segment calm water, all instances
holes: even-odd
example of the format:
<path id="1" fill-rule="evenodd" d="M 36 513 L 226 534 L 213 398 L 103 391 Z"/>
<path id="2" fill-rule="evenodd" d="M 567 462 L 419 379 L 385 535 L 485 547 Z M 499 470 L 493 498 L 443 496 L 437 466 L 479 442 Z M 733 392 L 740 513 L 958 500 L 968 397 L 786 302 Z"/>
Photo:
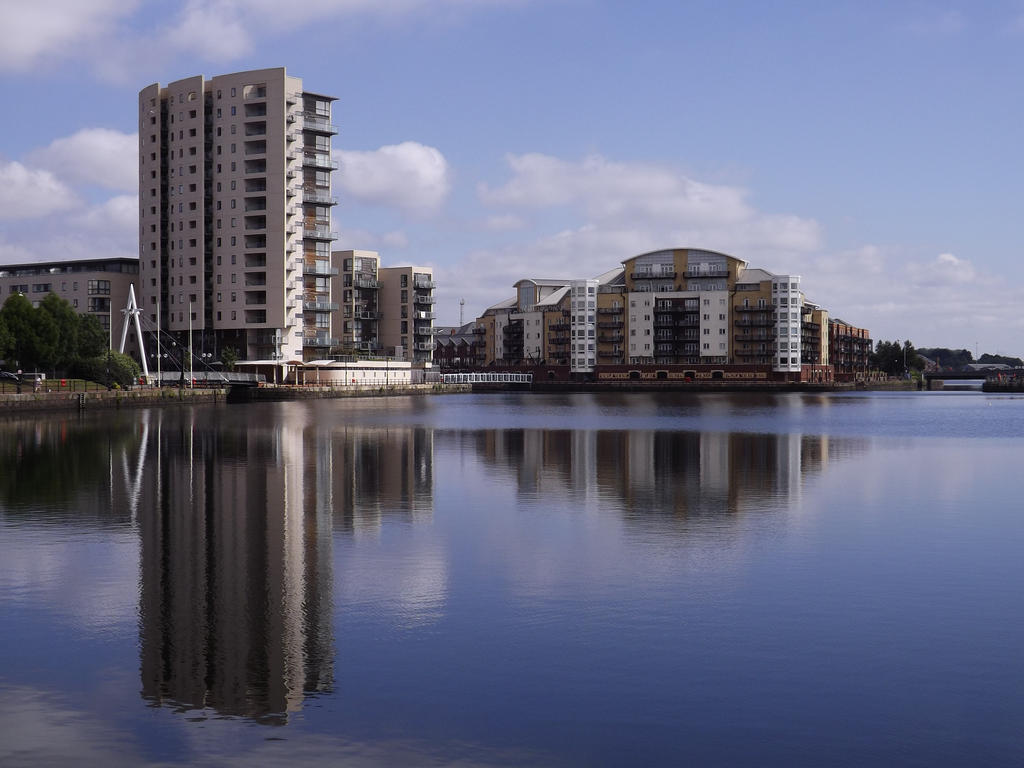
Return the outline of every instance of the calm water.
<path id="1" fill-rule="evenodd" d="M 1 421 L 0 434 L 0 764 L 409 765 L 1023 765 L 1024 749 L 1024 399 L 968 393 L 871 394 L 854 396 L 490 395 L 204 407 Z"/>

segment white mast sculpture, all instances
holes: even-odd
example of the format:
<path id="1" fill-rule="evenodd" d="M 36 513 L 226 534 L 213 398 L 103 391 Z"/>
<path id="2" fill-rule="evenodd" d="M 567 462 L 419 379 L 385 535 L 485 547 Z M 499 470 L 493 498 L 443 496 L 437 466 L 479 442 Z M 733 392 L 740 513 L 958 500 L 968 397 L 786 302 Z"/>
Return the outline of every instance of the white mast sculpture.
<path id="1" fill-rule="evenodd" d="M 126 308 L 121 311 L 124 316 L 119 353 L 124 353 L 129 321 L 133 319 L 138 342 L 142 368 L 147 384 L 151 383 L 139 318 L 140 310 L 137 305 L 133 284 L 129 284 L 129 292 Z"/>

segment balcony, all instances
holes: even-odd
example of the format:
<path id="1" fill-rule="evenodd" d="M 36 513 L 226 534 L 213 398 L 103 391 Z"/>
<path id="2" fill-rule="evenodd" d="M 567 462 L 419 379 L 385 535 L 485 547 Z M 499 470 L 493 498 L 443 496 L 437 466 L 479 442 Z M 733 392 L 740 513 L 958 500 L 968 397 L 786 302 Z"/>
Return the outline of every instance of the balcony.
<path id="1" fill-rule="evenodd" d="M 332 135 L 338 134 L 338 128 L 330 122 L 327 118 L 310 113 L 303 113 L 303 129 L 305 130 Z"/>
<path id="2" fill-rule="evenodd" d="M 338 345 L 338 339 L 323 335 L 317 335 L 315 336 L 304 336 L 302 342 L 304 347 L 313 347 L 330 348 Z"/>
<path id="3" fill-rule="evenodd" d="M 599 322 L 596 324 L 599 329 L 614 329 L 621 328 L 625 325 L 623 321 L 619 320 L 620 321 L 607 321 Z"/>
<path id="4" fill-rule="evenodd" d="M 431 290 L 436 289 L 436 284 L 433 280 L 418 278 L 414 278 L 413 285 L 414 289 Z"/>
<path id="5" fill-rule="evenodd" d="M 434 312 L 418 311 L 412 313 L 414 320 L 433 320 L 436 316 Z"/>
<path id="6" fill-rule="evenodd" d="M 305 311 L 326 312 L 336 311 L 340 305 L 334 302 L 330 302 L 314 300 L 304 300 L 301 305 Z"/>
<path id="7" fill-rule="evenodd" d="M 333 267 L 316 264 L 303 263 L 303 274 L 306 276 L 336 276 L 339 274 L 339 270 Z"/>
<path id="8" fill-rule="evenodd" d="M 428 352 L 434 349 L 434 342 L 416 342 L 411 346 L 417 351 L 423 351 Z"/>
<path id="9" fill-rule="evenodd" d="M 305 239 L 326 240 L 337 240 L 339 236 L 338 232 L 330 230 L 328 227 L 308 227 L 303 227 L 302 234 Z"/>
<path id="10" fill-rule="evenodd" d="M 330 205 L 333 206 L 338 204 L 338 198 L 332 195 L 327 191 L 314 188 L 304 188 L 303 195 L 303 203 L 308 204 Z"/>
<path id="11" fill-rule="evenodd" d="M 622 314 L 624 308 L 620 307 L 600 307 L 596 309 L 598 314 L 602 314 L 613 315 Z"/>
<path id="12" fill-rule="evenodd" d="M 600 358 L 609 358 L 616 359 L 621 358 L 623 354 L 621 350 L 605 350 L 599 349 L 597 352 L 597 356 Z"/>
<path id="13" fill-rule="evenodd" d="M 728 277 L 728 267 L 696 268 L 688 268 L 684 271 L 687 278 L 691 278 L 716 277 L 714 278 Z"/>
<path id="14" fill-rule="evenodd" d="M 633 280 L 644 279 L 674 279 L 677 274 L 675 271 L 665 271 L 661 272 L 634 272 L 630 275 Z"/>
<path id="15" fill-rule="evenodd" d="M 354 318 L 360 320 L 376 320 L 380 319 L 380 313 L 376 311 L 370 310 L 362 310 L 355 313 Z"/>
<path id="16" fill-rule="evenodd" d="M 611 343 L 616 344 L 624 342 L 624 334 L 611 334 L 609 335 L 599 335 L 597 339 L 599 343 Z"/>
<path id="17" fill-rule="evenodd" d="M 413 294 L 413 304 L 422 304 L 429 305 L 433 304 L 437 301 L 433 296 L 418 294 Z"/>
<path id="18" fill-rule="evenodd" d="M 433 336 L 433 327 L 430 325 L 419 325 L 414 327 L 414 334 L 421 336 Z"/>
<path id="19" fill-rule="evenodd" d="M 375 289 L 379 288 L 379 283 L 376 279 L 356 274 L 353 278 L 353 286 L 362 289 Z"/>
<path id="20" fill-rule="evenodd" d="M 309 168 L 325 170 L 337 170 L 339 166 L 337 161 L 331 159 L 329 155 L 317 153 L 318 154 L 307 154 L 302 157 L 302 162 L 304 167 Z"/>
<path id="21" fill-rule="evenodd" d="M 570 330 L 571 325 L 567 322 L 562 321 L 553 323 L 548 326 L 550 331 L 565 331 Z"/>
<path id="22" fill-rule="evenodd" d="M 471 332 L 475 335 L 483 335 L 487 332 L 485 327 L 474 327 Z"/>
<path id="23" fill-rule="evenodd" d="M 549 337 L 549 343 L 555 345 L 565 345 L 570 343 L 570 337 L 566 336 L 555 336 Z"/>

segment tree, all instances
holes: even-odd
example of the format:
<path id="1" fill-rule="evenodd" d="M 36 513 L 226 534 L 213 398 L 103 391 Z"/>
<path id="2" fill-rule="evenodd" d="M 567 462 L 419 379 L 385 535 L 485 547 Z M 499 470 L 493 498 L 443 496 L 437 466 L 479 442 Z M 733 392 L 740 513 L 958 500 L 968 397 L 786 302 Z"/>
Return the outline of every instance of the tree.
<path id="1" fill-rule="evenodd" d="M 37 318 L 47 314 L 52 320 L 57 330 L 54 367 L 65 368 L 73 362 L 79 355 L 79 335 L 80 323 L 79 318 L 69 303 L 51 292 L 41 301 L 37 311 Z"/>
<path id="2" fill-rule="evenodd" d="M 1013 367 L 1024 367 L 1024 362 L 1021 358 L 990 354 L 986 353 L 981 355 L 978 359 L 978 363 L 997 364 L 1004 364 Z"/>
<path id="3" fill-rule="evenodd" d="M 238 354 L 234 347 L 224 347 L 221 352 L 221 363 L 230 371 L 234 371 L 238 358 Z"/>
<path id="4" fill-rule="evenodd" d="M 922 348 L 917 350 L 918 353 L 925 356 L 934 361 L 940 369 L 949 369 L 958 370 L 962 369 L 967 365 L 974 362 L 972 353 L 966 349 L 932 348 Z"/>
<path id="5" fill-rule="evenodd" d="M 906 341 L 901 345 L 898 340 L 891 342 L 879 341 L 871 358 L 871 364 L 874 369 L 882 371 L 891 376 L 902 376 L 912 369 L 917 370 L 923 369 L 924 363 L 910 341 Z"/>
<path id="6" fill-rule="evenodd" d="M 103 354 L 108 344 L 108 335 L 95 315 L 81 314 L 78 318 L 79 327 L 78 332 L 78 348 L 77 357 L 90 358 Z"/>
<path id="7" fill-rule="evenodd" d="M 0 309 L 0 314 L 12 339 L 10 345 L 9 361 L 23 370 L 44 369 L 52 368 L 58 353 L 58 340 L 59 332 L 56 323 L 48 313 L 39 311 L 21 294 L 11 294 Z"/>
<path id="8" fill-rule="evenodd" d="M 7 326 L 6 322 L 2 313 L 0 313 L 0 358 L 6 362 L 10 360 L 11 355 L 14 344 L 14 338 Z"/>

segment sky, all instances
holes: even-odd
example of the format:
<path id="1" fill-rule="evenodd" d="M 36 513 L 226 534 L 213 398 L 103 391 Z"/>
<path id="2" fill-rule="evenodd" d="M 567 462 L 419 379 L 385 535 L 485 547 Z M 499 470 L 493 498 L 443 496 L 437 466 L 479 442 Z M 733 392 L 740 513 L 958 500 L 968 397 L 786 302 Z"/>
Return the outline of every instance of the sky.
<path id="1" fill-rule="evenodd" d="M 0 263 L 137 255 L 137 91 L 152 83 L 283 65 L 312 91 L 336 96 L 334 153 L 342 168 L 335 174 L 337 247 L 378 250 L 383 265 L 426 264 L 435 270 L 438 324 L 452 324 L 477 317 L 487 306 L 512 296 L 517 279 L 593 277 L 649 250 L 692 247 L 724 252 L 776 273 L 800 275 L 807 298 L 879 338 L 1024 357 L 1020 202 L 1024 173 L 1021 136 L 1024 125 L 1024 0 L 978 2 L 645 0 L 193 0 L 179 3 L 135 0 L 0 1 Z"/>

